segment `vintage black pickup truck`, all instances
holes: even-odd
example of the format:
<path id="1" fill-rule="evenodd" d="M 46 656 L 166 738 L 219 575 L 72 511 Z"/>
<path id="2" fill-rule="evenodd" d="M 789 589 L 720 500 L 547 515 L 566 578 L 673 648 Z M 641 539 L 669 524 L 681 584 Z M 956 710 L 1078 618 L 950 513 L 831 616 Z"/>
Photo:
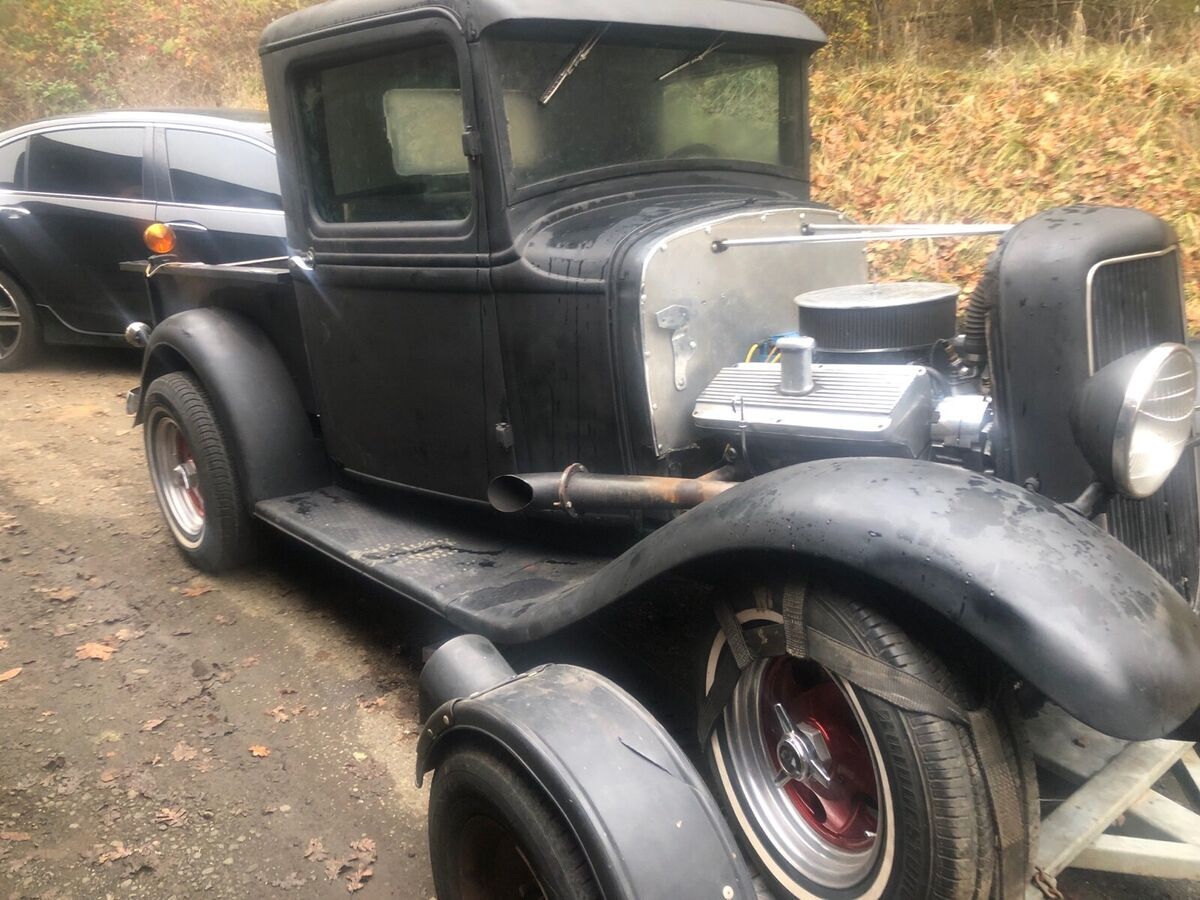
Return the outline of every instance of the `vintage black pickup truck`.
<path id="1" fill-rule="evenodd" d="M 1134 209 L 1057 208 L 1015 226 L 859 225 L 809 197 L 808 70 L 825 36 L 795 8 L 753 0 L 333 0 L 271 24 L 261 42 L 292 257 L 279 265 L 215 266 L 152 258 L 155 323 L 147 334 L 142 387 L 131 395 L 161 508 L 182 551 L 198 568 L 219 573 L 250 558 L 259 527 L 276 529 L 445 619 L 464 634 L 435 655 L 425 671 L 421 775 L 434 770 L 430 830 L 439 897 L 678 897 L 963 898 L 1024 896 L 1038 817 L 1037 785 L 1021 716 L 1046 701 L 1107 734 L 1130 740 L 1193 736 L 1200 691 L 1200 509 L 1193 425 L 1197 368 L 1185 345 L 1178 239 L 1163 221 Z M 694 739 L 684 748 L 617 686 L 582 669 L 551 664 L 517 676 L 494 648 L 548 637 L 612 606 L 650 602 L 670 583 L 694 622 Z M 868 242 L 995 234 L 1001 242 L 960 324 L 955 285 L 869 283 Z"/>

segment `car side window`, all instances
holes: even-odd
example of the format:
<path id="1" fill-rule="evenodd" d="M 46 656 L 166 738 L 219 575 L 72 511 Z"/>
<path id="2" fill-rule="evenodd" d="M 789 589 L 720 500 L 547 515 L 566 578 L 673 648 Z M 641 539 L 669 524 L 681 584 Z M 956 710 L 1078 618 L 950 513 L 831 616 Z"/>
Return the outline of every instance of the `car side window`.
<path id="1" fill-rule="evenodd" d="M 300 104 L 309 156 L 308 165 L 316 212 L 321 220 L 331 223 L 461 221 L 469 218 L 473 204 L 468 160 L 463 150 L 464 114 L 457 56 L 448 44 L 436 43 L 363 60 L 309 71 L 300 79 Z"/>
<path id="2" fill-rule="evenodd" d="M 29 189 L 34 192 L 132 199 L 143 199 L 143 154 L 145 131 L 142 127 L 109 127 L 57 131 L 34 135 L 30 141 Z"/>
<path id="3" fill-rule="evenodd" d="M 189 130 L 167 129 L 166 134 L 168 162 L 174 201 L 183 204 L 211 205 L 272 210 L 282 210 L 278 173 L 275 154 L 250 142 L 227 136 Z"/>
<path id="4" fill-rule="evenodd" d="M 25 183 L 25 175 L 28 156 L 28 142 L 25 138 L 6 145 L 0 149 L 0 190 L 23 190 Z"/>

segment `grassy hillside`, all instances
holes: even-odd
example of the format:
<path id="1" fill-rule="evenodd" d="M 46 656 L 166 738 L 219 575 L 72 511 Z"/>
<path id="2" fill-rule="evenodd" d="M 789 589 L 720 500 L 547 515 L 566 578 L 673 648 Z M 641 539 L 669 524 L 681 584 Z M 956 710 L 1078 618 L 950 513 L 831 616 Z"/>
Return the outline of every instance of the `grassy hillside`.
<path id="1" fill-rule="evenodd" d="M 855 10 L 870 4 L 836 0 L 811 0 L 803 4 L 835 26 L 855 52 L 823 55 L 814 76 L 815 187 L 818 196 L 866 221 L 925 220 L 1012 221 L 1049 206 L 1075 202 L 1134 204 L 1166 217 L 1177 227 L 1188 249 L 1191 326 L 1200 331 L 1200 29 L 1173 27 L 1166 42 L 1158 32 L 1143 31 L 1119 44 L 1095 42 L 1078 30 L 1055 42 L 997 51 L 930 42 L 922 31 L 855 41 Z M 274 17 L 306 4 L 306 0 L 0 0 L 0 126 L 76 109 L 128 105 L 259 106 L 263 101 L 255 47 L 260 29 Z M 985 242 L 912 246 L 903 258 L 880 256 L 882 270 L 946 278 L 970 286 L 987 252 Z"/>

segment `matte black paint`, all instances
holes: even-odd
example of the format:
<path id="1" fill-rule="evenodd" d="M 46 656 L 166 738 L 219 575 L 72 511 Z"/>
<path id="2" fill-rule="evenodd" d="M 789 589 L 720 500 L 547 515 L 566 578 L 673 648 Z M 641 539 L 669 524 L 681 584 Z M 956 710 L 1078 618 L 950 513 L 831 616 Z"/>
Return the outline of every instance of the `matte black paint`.
<path id="1" fill-rule="evenodd" d="M 689 0 L 656 0 L 650 3 L 633 0 L 443 0 L 437 8 L 473 36 L 497 22 L 525 19 L 552 19 L 562 21 L 601 22 L 613 21 L 651 26 L 666 26 L 761 35 L 799 40 L 818 45 L 826 43 L 825 33 L 800 11 L 763 0 L 716 0 L 700 3 Z M 375 26 L 393 16 L 431 6 L 430 0 L 334 0 L 292 14 L 271 24 L 262 35 L 260 50 L 264 53 L 324 34 Z"/>
<path id="2" fill-rule="evenodd" d="M 579 839 L 605 898 L 612 900 L 675 900 L 679 898 L 720 897 L 725 887 L 737 898 L 756 898 L 753 879 L 716 804 L 698 772 L 658 722 L 628 694 L 601 676 L 577 667 L 553 665 L 537 669 L 475 697 L 447 703 L 437 711 L 423 730 L 418 749 L 418 779 L 437 766 L 440 758 L 460 740 L 484 741 L 508 755 L 527 772 L 555 803 Z"/>
<path id="3" fill-rule="evenodd" d="M 1006 237 L 1000 272 L 1000 294 L 992 331 L 993 374 L 1001 428 L 997 450 L 997 473 L 1018 484 L 1037 477 L 1043 493 L 1063 503 L 1076 498 L 1093 479 L 1091 470 L 1073 439 L 1069 414 L 1080 386 L 1090 377 L 1085 296 L 1089 270 L 1103 260 L 1162 250 L 1179 242 L 1169 226 L 1160 219 L 1139 210 L 1080 206 L 1049 211 L 1021 223 Z M 1178 340 L 1183 341 L 1181 312 Z"/>
<path id="4" fill-rule="evenodd" d="M 683 515 L 619 554 L 605 555 L 600 543 L 585 550 L 564 546 L 551 535 L 466 509 L 433 512 L 409 501 L 386 509 L 337 488 L 259 504 L 260 517 L 468 631 L 506 644 L 536 640 L 572 625 L 665 575 L 706 565 L 735 568 L 749 555 L 769 571 L 762 554 L 773 555 L 781 571 L 790 565 L 821 564 L 862 572 L 898 592 L 870 598 L 886 613 L 890 604 L 917 601 L 971 635 L 1026 680 L 1076 717 L 1101 731 L 1127 739 L 1153 739 L 1168 733 L 1200 706 L 1200 622 L 1168 584 L 1129 549 L 1081 517 L 1043 497 L 996 479 L 941 464 L 888 459 L 850 459 L 809 463 L 761 476 Z"/>
<path id="5" fill-rule="evenodd" d="M 183 368 L 194 373 L 210 397 L 240 469 L 244 499 L 251 506 L 260 499 L 312 489 L 329 482 L 330 476 L 321 443 L 316 439 L 293 378 L 273 344 L 261 328 L 243 316 L 225 309 L 191 309 L 165 319 L 152 333 L 143 365 L 143 389 L 157 376 Z"/>

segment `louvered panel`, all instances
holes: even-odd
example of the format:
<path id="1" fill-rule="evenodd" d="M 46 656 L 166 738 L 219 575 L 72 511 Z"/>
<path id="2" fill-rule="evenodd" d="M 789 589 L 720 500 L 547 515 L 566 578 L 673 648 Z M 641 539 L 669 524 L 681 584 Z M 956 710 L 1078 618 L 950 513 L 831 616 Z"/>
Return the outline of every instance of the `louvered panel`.
<path id="1" fill-rule="evenodd" d="M 1094 273 L 1091 294 L 1092 350 L 1095 371 L 1128 354 L 1166 342 L 1185 342 L 1178 251 L 1165 254 L 1103 264 Z M 1195 607 L 1200 583 L 1200 497 L 1195 452 L 1188 452 L 1159 494 L 1145 501 L 1114 500 L 1108 517 L 1112 533 L 1166 577 Z"/>

